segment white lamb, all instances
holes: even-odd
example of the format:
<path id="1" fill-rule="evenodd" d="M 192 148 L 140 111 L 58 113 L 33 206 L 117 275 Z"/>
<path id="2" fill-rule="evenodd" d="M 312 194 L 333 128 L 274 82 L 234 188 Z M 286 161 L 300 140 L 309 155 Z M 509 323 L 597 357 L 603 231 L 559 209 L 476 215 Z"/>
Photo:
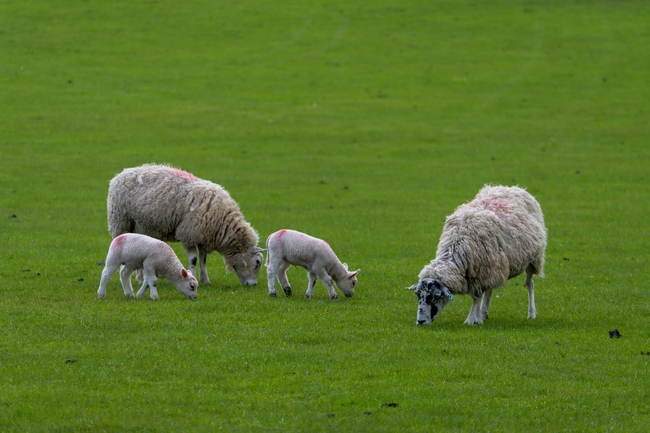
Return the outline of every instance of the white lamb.
<path id="1" fill-rule="evenodd" d="M 446 220 L 434 260 L 423 268 L 419 275 L 419 282 L 410 288 L 418 297 L 417 324 L 430 324 L 455 295 L 468 294 L 473 298 L 473 303 L 465 324 L 482 324 L 487 317 L 493 289 L 505 284 L 508 279 L 526 272 L 526 285 L 529 296 L 528 319 L 536 318 L 533 275 L 543 275 L 547 234 L 540 205 L 531 194 L 518 187 L 492 186 L 487 185 L 479 191 L 474 200 L 461 206 Z"/>
<path id="2" fill-rule="evenodd" d="M 339 299 L 331 282 L 334 282 L 347 298 L 354 295 L 354 288 L 357 282 L 356 276 L 360 271 L 349 272 L 347 264 L 341 262 L 326 241 L 312 237 L 306 234 L 292 230 L 280 230 L 270 235 L 266 241 L 267 249 L 267 259 L 266 263 L 268 280 L 269 296 L 276 297 L 275 282 L 276 276 L 286 296 L 291 296 L 292 292 L 286 273 L 287 269 L 292 265 L 300 266 L 308 270 L 309 282 L 306 297 L 312 299 L 314 286 L 319 277 L 327 287 L 330 299 Z"/>
<path id="3" fill-rule="evenodd" d="M 170 281 L 186 298 L 193 299 L 197 297 L 197 291 L 198 283 L 195 277 L 186 271 L 170 246 L 164 242 L 144 235 L 134 234 L 125 234 L 116 237 L 110 245 L 97 294 L 100 299 L 104 298 L 108 282 L 121 265 L 120 278 L 124 292 L 127 297 L 133 297 L 134 293 L 131 283 L 131 276 L 136 269 L 144 269 L 144 283 L 136 295 L 139 299 L 144 295 L 146 288 L 150 287 L 150 299 L 159 299 L 157 288 L 157 277 L 161 277 Z"/>
<path id="4" fill-rule="evenodd" d="M 258 234 L 244 218 L 237 204 L 221 186 L 198 178 L 189 173 L 169 166 L 147 164 L 139 167 L 125 169 L 111 180 L 107 200 L 109 233 L 114 237 L 124 233 L 140 233 L 165 241 L 181 241 L 188 257 L 190 272 L 196 277 L 197 251 L 200 263 L 200 280 L 202 284 L 209 284 L 206 263 L 207 255 L 216 250 L 223 256 L 227 271 L 235 270 L 242 285 L 256 285 L 263 258 L 258 244 Z"/>

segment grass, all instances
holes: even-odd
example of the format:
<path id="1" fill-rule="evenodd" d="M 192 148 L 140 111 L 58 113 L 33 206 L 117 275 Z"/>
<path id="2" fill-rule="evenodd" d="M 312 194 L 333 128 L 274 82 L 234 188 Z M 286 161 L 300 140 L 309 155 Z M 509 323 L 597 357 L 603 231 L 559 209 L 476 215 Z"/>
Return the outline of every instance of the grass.
<path id="1" fill-rule="evenodd" d="M 648 53 L 650 5 L 633 1 L 531 1 L 388 2 L 243 2 L 49 2 L 30 0 L 0 4 L 0 277 L 0 430 L 9 432 L 126 431 L 500 431 L 646 431 L 650 420 L 648 257 L 650 184 Z M 319 281 L 313 301 L 302 298 L 308 280 L 302 269 L 289 270 L 295 297 L 268 298 L 264 272 L 256 288 L 241 288 L 216 254 L 207 259 L 212 285 L 200 288 L 197 302 L 188 302 L 166 281 L 161 282 L 159 302 L 125 299 L 115 276 L 102 303 L 95 295 L 108 244 L 105 203 L 108 180 L 123 168 L 149 162 L 167 162 L 227 187 L 263 240 L 280 227 L 297 229 L 328 240 L 342 260 L 361 270 L 356 297 L 332 302 Z M 538 320 L 527 321 L 523 277 L 515 278 L 495 294 L 490 320 L 481 327 L 463 326 L 471 300 L 459 296 L 430 327 L 415 327 L 416 299 L 405 290 L 434 254 L 445 217 L 487 183 L 524 185 L 542 204 L 549 233 L 546 278 L 537 280 Z M 624 337 L 608 338 L 614 328 Z M 184 262 L 182 247 L 172 245 Z"/>

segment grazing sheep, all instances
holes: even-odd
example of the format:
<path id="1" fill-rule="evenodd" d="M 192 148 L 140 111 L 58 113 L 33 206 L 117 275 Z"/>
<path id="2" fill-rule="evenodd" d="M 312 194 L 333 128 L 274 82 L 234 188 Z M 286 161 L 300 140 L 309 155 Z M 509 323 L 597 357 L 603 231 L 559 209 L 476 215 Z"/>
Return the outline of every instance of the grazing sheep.
<path id="1" fill-rule="evenodd" d="M 169 280 L 187 298 L 192 299 L 196 298 L 198 283 L 195 277 L 186 271 L 170 246 L 162 241 L 144 235 L 134 234 L 125 234 L 116 237 L 110 245 L 97 294 L 100 299 L 104 298 L 108 282 L 121 265 L 120 277 L 124 292 L 127 297 L 133 297 L 134 295 L 131 283 L 131 276 L 136 269 L 144 269 L 144 283 L 136 295 L 139 299 L 144 295 L 146 288 L 150 287 L 150 299 L 159 299 L 157 291 L 157 276 Z"/>
<path id="2" fill-rule="evenodd" d="M 360 271 L 349 272 L 347 264 L 341 263 L 327 242 L 297 231 L 289 230 L 281 230 L 270 235 L 267 240 L 267 259 L 266 263 L 268 280 L 269 296 L 276 297 L 275 282 L 277 277 L 286 296 L 291 296 L 292 292 L 286 273 L 287 269 L 292 265 L 300 266 L 308 270 L 309 282 L 306 297 L 312 299 L 314 286 L 319 277 L 327 287 L 330 299 L 339 299 L 333 286 L 332 281 L 348 297 L 354 296 L 354 288 L 357 282 L 356 276 Z"/>
<path id="3" fill-rule="evenodd" d="M 181 241 L 188 257 L 190 272 L 196 277 L 197 251 L 200 263 L 200 283 L 210 284 L 206 267 L 207 255 L 216 250 L 222 255 L 228 272 L 235 270 L 242 286 L 257 284 L 259 271 L 263 260 L 262 249 L 257 247 L 258 234 L 244 218 L 237 204 L 221 186 L 198 178 L 187 172 L 164 165 L 147 164 L 139 167 L 125 169 L 111 180 L 107 200 L 109 233 L 114 237 L 124 233 L 140 233 L 165 241 Z"/>
<path id="4" fill-rule="evenodd" d="M 419 282 L 408 289 L 414 290 L 419 299 L 417 324 L 430 324 L 455 295 L 468 294 L 473 298 L 473 303 L 465 324 L 482 324 L 487 317 L 493 289 L 505 284 L 508 279 L 526 272 L 526 285 L 529 296 L 528 319 L 536 318 L 533 275 L 543 276 L 546 242 L 546 231 L 541 207 L 532 195 L 518 187 L 492 186 L 486 185 L 479 192 L 474 200 L 459 207 L 446 220 L 434 260 L 423 268 L 419 275 Z"/>

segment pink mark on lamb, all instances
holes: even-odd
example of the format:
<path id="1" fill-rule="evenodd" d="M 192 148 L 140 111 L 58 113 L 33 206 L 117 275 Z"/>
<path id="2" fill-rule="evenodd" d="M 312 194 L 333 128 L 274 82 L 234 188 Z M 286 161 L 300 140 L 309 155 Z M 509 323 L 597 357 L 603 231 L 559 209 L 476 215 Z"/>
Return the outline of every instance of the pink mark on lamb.
<path id="1" fill-rule="evenodd" d="M 113 240 L 111 249 L 115 249 L 118 248 L 123 244 L 126 239 L 127 236 L 125 235 L 119 235 Z"/>
<path id="2" fill-rule="evenodd" d="M 192 174 L 182 170 L 174 168 L 171 169 L 171 170 L 175 175 L 191 180 L 199 180 L 196 176 L 192 175 Z"/>

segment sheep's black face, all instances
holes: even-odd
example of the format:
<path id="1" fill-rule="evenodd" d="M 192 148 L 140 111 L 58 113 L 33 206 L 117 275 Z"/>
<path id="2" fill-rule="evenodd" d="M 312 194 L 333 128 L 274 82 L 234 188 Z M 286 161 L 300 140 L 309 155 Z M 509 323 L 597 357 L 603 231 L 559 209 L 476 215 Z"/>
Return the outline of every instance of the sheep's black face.
<path id="1" fill-rule="evenodd" d="M 430 279 L 423 279 L 417 284 L 408 289 L 414 290 L 418 298 L 417 325 L 427 324 L 431 324 L 432 322 L 453 297 L 448 288 L 436 280 Z"/>

